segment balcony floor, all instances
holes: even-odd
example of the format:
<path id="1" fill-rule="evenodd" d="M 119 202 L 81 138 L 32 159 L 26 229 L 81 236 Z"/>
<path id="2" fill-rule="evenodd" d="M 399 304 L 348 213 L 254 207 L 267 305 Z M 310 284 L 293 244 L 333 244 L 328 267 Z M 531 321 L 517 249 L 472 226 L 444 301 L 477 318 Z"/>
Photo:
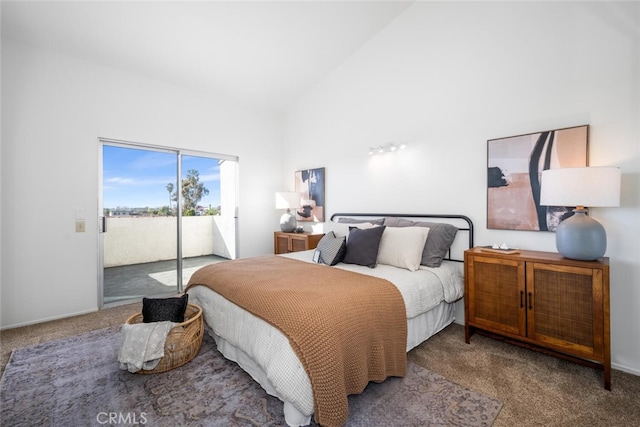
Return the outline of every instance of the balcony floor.
<path id="1" fill-rule="evenodd" d="M 177 284 L 176 260 L 171 260 L 104 268 L 103 305 L 114 305 L 126 302 L 139 301 L 144 297 L 158 297 L 175 295 L 178 291 Z M 183 259 L 183 283 L 185 287 L 193 272 L 202 266 L 228 260 L 218 256 L 210 255 Z"/>

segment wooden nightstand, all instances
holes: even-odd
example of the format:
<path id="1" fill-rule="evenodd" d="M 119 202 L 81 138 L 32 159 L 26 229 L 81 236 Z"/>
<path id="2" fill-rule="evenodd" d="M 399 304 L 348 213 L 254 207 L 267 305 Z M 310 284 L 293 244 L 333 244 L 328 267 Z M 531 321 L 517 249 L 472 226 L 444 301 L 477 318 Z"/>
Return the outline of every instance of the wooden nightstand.
<path id="1" fill-rule="evenodd" d="M 475 248 L 465 251 L 465 340 L 468 344 L 473 331 L 498 339 L 588 366 L 604 370 L 604 389 L 611 390 L 610 332 L 609 279 L 609 259 L 605 257 L 595 261 L 582 261 L 567 259 L 556 253 L 523 250 L 517 254 L 498 254 Z"/>
<path id="2" fill-rule="evenodd" d="M 315 249 L 318 243 L 325 234 L 318 234 L 306 232 L 300 233 L 275 231 L 274 234 L 274 254 L 281 254 Z"/>

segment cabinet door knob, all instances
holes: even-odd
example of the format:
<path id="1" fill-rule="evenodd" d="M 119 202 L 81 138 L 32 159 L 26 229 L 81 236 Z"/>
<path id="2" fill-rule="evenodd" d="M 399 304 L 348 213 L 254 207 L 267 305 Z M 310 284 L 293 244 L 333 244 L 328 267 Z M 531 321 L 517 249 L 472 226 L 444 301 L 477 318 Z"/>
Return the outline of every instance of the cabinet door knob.
<path id="1" fill-rule="evenodd" d="M 532 310 L 533 307 L 532 306 L 533 297 L 531 292 L 528 293 L 529 310 Z"/>
<path id="2" fill-rule="evenodd" d="M 520 291 L 520 308 L 523 308 L 524 306 L 524 291 Z"/>

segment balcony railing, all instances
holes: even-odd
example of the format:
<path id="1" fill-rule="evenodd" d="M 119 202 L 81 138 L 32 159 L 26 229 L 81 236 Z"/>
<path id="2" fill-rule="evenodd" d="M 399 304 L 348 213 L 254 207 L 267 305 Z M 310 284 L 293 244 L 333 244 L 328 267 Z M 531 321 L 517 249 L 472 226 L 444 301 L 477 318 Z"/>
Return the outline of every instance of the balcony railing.
<path id="1" fill-rule="evenodd" d="M 104 233 L 104 268 L 176 259 L 177 251 L 177 217 L 106 217 L 106 233 Z M 182 257 L 186 258 L 207 255 L 215 255 L 234 260 L 236 251 L 235 240 L 235 218 L 218 214 L 217 216 L 195 216 L 182 218 Z"/>

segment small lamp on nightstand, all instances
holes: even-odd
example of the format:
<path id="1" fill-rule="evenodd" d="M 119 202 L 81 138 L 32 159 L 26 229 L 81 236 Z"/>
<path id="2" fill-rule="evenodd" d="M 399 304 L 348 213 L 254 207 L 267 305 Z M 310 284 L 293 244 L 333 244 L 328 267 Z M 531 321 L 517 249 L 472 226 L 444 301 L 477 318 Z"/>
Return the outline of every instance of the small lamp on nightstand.
<path id="1" fill-rule="evenodd" d="M 286 213 L 283 214 L 280 220 L 280 227 L 283 232 L 293 232 L 295 229 L 297 224 L 295 215 L 295 211 L 300 205 L 300 200 L 301 198 L 300 193 L 292 192 L 277 192 L 275 198 L 275 203 L 276 209 L 286 209 Z M 294 213 L 291 215 L 291 209 L 294 209 Z"/>
<path id="2" fill-rule="evenodd" d="M 621 173 L 619 168 L 613 167 L 583 167 L 581 168 L 566 168 L 543 170 L 541 177 L 541 190 L 540 205 L 553 206 L 575 206 L 574 215 L 560 222 L 556 231 L 556 244 L 558 252 L 566 258 L 590 261 L 595 260 L 603 256 L 606 250 L 606 233 L 602 225 L 587 215 L 588 211 L 584 207 L 617 207 L 620 203 L 620 187 Z"/>

